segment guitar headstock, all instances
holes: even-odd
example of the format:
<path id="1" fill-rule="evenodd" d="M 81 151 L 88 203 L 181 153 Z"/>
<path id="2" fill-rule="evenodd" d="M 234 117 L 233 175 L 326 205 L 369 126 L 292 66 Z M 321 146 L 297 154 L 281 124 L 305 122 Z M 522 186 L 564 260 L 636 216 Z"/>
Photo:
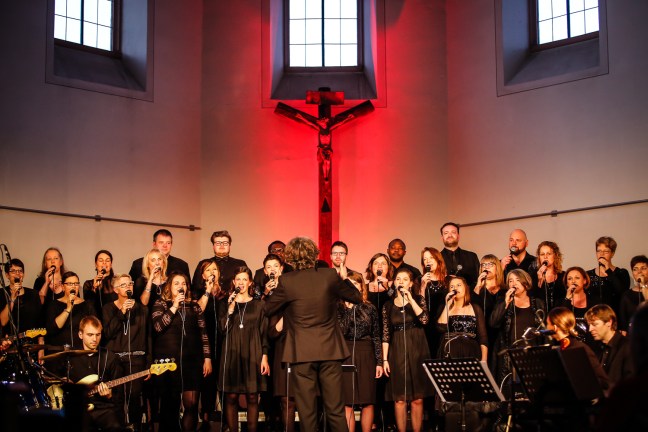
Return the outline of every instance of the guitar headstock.
<path id="1" fill-rule="evenodd" d="M 175 359 L 166 359 L 157 361 L 153 364 L 151 366 L 149 370 L 151 374 L 159 375 L 167 371 L 174 371 L 178 368 L 175 362 L 172 361 Z"/>
<path id="2" fill-rule="evenodd" d="M 38 329 L 33 329 L 25 331 L 25 336 L 29 338 L 33 338 L 41 336 L 46 336 L 47 332 L 45 328 L 36 328 Z"/>

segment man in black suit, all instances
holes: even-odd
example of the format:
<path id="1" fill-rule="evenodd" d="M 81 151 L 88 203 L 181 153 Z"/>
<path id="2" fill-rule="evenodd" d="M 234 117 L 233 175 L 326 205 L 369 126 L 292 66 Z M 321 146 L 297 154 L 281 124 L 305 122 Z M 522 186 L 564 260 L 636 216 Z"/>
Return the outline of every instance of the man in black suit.
<path id="1" fill-rule="evenodd" d="M 346 278 L 346 269 L 342 271 L 340 277 L 335 269 L 317 268 L 316 264 L 319 251 L 313 240 L 303 237 L 298 237 L 291 240 L 285 250 L 286 260 L 294 267 L 295 271 L 280 276 L 279 283 L 272 296 L 266 299 L 265 308 L 267 316 L 283 311 L 284 325 L 286 332 L 285 345 L 281 360 L 291 365 L 295 399 L 300 418 L 301 429 L 305 431 L 317 431 L 317 408 L 316 397 L 318 382 L 327 419 L 327 423 L 332 431 L 347 431 L 342 394 L 342 360 L 350 355 L 337 322 L 337 301 L 341 299 L 358 304 L 361 300 L 361 294 L 351 283 L 340 278 Z"/>
<path id="2" fill-rule="evenodd" d="M 441 252 L 443 258 L 449 275 L 456 275 L 463 276 L 471 288 L 475 286 L 480 271 L 480 265 L 478 257 L 474 252 L 459 248 L 459 224 L 452 222 L 447 222 L 440 227 L 441 238 L 445 248 Z"/>
<path id="3" fill-rule="evenodd" d="M 190 278 L 190 273 L 188 265 L 184 260 L 174 257 L 170 255 L 173 242 L 173 237 L 170 231 L 166 229 L 160 229 L 155 232 L 153 236 L 153 248 L 157 249 L 167 257 L 167 275 L 174 271 L 185 274 Z M 142 270 L 143 256 L 133 261 L 129 274 L 133 281 L 137 281 L 138 278 L 142 276 Z"/>

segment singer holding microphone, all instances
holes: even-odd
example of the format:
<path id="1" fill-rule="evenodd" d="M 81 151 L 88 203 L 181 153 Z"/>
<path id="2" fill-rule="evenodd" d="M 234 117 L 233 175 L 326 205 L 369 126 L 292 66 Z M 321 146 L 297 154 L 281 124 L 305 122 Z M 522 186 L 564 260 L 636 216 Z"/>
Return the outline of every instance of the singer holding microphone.
<path id="1" fill-rule="evenodd" d="M 497 303 L 489 319 L 491 327 L 499 329 L 498 339 L 496 343 L 496 351 L 512 347 L 523 335 L 528 327 L 537 327 L 543 324 L 541 317 L 545 310 L 544 302 L 540 299 L 530 296 L 530 291 L 532 287 L 532 280 L 528 273 L 520 269 L 513 269 L 508 274 L 506 278 L 508 289 L 503 300 Z M 496 372 L 496 378 L 498 382 L 502 382 L 512 370 L 508 353 L 497 357 Z"/>
<path id="2" fill-rule="evenodd" d="M 629 329 L 630 320 L 636 311 L 640 304 L 648 300 L 648 258 L 644 255 L 639 255 L 631 258 L 631 268 L 634 281 L 633 287 L 625 292 L 621 298 L 619 318 L 618 329 L 624 333 Z"/>
<path id="3" fill-rule="evenodd" d="M 475 358 L 481 361 L 486 361 L 488 356 L 488 342 L 485 318 L 483 312 L 479 306 L 471 303 L 470 290 L 465 279 L 459 276 L 450 277 L 449 285 L 450 291 L 446 297 L 446 304 L 437 321 L 438 331 L 443 335 L 438 354 L 438 358 Z"/>
<path id="4" fill-rule="evenodd" d="M 160 397 L 159 419 L 160 431 L 195 431 L 198 421 L 198 411 L 199 393 L 202 377 L 212 373 L 209 343 L 202 311 L 197 303 L 191 299 L 188 276 L 183 273 L 172 272 L 162 290 L 161 296 L 154 303 L 151 317 L 154 331 L 153 354 L 154 359 L 174 358 L 178 366 L 177 370 L 168 372 L 153 378 Z M 181 402 L 184 412 L 181 423 L 179 416 Z"/>
<path id="5" fill-rule="evenodd" d="M 62 297 L 55 300 L 50 303 L 47 309 L 46 318 L 46 328 L 47 332 L 46 339 L 47 344 L 61 346 L 66 344 L 76 348 L 80 349 L 82 345 L 78 335 L 80 322 L 84 317 L 92 315 L 95 316 L 96 312 L 92 304 L 83 300 L 79 295 L 80 285 L 78 276 L 75 272 L 67 271 L 62 276 L 62 280 L 64 289 Z"/>
<path id="6" fill-rule="evenodd" d="M 117 274 L 111 280 L 111 287 L 117 298 L 113 301 L 103 306 L 103 334 L 102 341 L 105 340 L 106 349 L 114 353 L 121 364 L 121 369 L 127 376 L 147 369 L 152 362 L 151 341 L 148 322 L 149 318 L 148 308 L 136 302 L 133 295 L 133 283 L 129 274 Z M 139 379 L 127 383 L 115 390 L 124 393 L 125 410 L 119 411 L 128 413 L 128 423 L 132 424 L 135 431 L 141 430 L 141 420 L 145 405 L 142 399 L 143 381 Z"/>
<path id="7" fill-rule="evenodd" d="M 537 248 L 537 271 L 533 278 L 533 286 L 532 295 L 536 297 L 544 300 L 548 310 L 552 309 L 566 296 L 566 291 L 563 279 L 565 274 L 562 269 L 562 254 L 557 244 L 551 241 L 542 241 Z"/>
<path id="8" fill-rule="evenodd" d="M 143 305 L 147 306 L 154 305 L 156 301 L 161 295 L 165 287 L 167 280 L 167 259 L 165 255 L 157 249 L 151 249 L 144 257 L 142 263 L 142 276 L 135 281 L 134 290 L 135 298 L 138 298 Z"/>
<path id="9" fill-rule="evenodd" d="M 83 298 L 94 306 L 100 320 L 104 305 L 111 303 L 117 299 L 117 295 L 113 292 L 112 281 L 114 275 L 112 265 L 113 258 L 111 253 L 106 250 L 101 250 L 96 253 L 94 262 L 96 275 L 93 279 L 85 281 L 83 285 Z M 102 343 L 105 343 L 105 339 L 102 339 Z"/>
<path id="10" fill-rule="evenodd" d="M 414 282 L 412 272 L 406 268 L 400 268 L 395 271 L 394 284 L 397 288 L 395 297 L 386 303 L 382 311 L 383 331 L 382 345 L 383 349 L 383 367 L 385 375 L 389 377 L 386 392 L 386 400 L 394 400 L 394 409 L 396 424 L 399 432 L 405 432 L 407 424 L 407 402 L 411 403 L 411 424 L 413 432 L 422 430 L 423 414 L 423 399 L 433 394 L 432 386 L 423 368 L 423 360 L 431 358 L 423 328 L 428 323 L 429 319 L 425 298 L 411 293 Z"/>
<path id="11" fill-rule="evenodd" d="M 42 261 L 41 271 L 33 285 L 34 289 L 38 291 L 42 303 L 46 309 L 52 300 L 63 296 L 62 274 L 66 273 L 62 254 L 58 248 L 50 247 L 44 253 Z"/>
<path id="12" fill-rule="evenodd" d="M 610 305 L 618 316 L 620 299 L 630 286 L 630 276 L 627 270 L 616 266 L 611 262 L 614 256 L 617 248 L 617 242 L 611 237 L 604 237 L 597 239 L 595 246 L 597 265 L 596 267 L 587 271 L 590 281 L 590 289 L 602 303 Z"/>
<path id="13" fill-rule="evenodd" d="M 575 317 L 576 321 L 576 331 L 579 337 L 593 347 L 597 347 L 589 331 L 589 326 L 585 318 L 585 314 L 589 308 L 602 302 L 598 292 L 594 291 L 590 288 L 590 278 L 587 272 L 581 267 L 570 267 L 565 273 L 563 280 L 564 285 L 567 287 L 567 296 L 556 304 L 560 307 L 565 307 L 571 310 Z"/>
<path id="14" fill-rule="evenodd" d="M 265 376 L 270 374 L 268 357 L 267 324 L 262 301 L 252 296 L 254 286 L 252 272 L 248 267 L 239 267 L 235 272 L 230 292 L 227 301 L 221 301 L 219 305 L 219 330 L 224 334 L 219 373 L 219 388 L 224 394 L 224 412 L 230 432 L 238 431 L 238 403 L 239 395 L 245 395 L 247 403 L 247 431 L 257 432 L 259 408 L 259 393 L 266 390 L 266 381 Z"/>

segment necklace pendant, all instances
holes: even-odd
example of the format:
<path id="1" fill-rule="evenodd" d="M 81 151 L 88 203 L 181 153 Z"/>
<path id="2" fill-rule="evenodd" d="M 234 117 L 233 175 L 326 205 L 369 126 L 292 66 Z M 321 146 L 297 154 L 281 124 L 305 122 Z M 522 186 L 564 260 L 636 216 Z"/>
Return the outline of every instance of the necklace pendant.
<path id="1" fill-rule="evenodd" d="M 244 325 L 243 324 L 239 324 L 239 328 L 242 328 L 240 329 L 244 328 Z"/>

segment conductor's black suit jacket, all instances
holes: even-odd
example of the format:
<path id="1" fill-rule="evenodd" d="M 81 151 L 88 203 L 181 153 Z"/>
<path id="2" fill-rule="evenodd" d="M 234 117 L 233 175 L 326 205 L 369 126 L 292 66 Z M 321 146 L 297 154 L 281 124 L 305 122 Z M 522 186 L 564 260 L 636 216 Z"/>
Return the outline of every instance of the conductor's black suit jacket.
<path id="1" fill-rule="evenodd" d="M 337 303 L 340 299 L 355 303 L 361 302 L 361 294 L 350 281 L 342 281 L 334 269 L 324 268 L 313 268 L 286 273 L 280 276 L 277 287 L 272 295 L 266 299 L 265 308 L 267 316 L 282 312 L 286 334 L 284 351 L 282 355 L 282 362 L 296 363 L 341 360 L 349 356 L 345 341 L 337 321 Z"/>

